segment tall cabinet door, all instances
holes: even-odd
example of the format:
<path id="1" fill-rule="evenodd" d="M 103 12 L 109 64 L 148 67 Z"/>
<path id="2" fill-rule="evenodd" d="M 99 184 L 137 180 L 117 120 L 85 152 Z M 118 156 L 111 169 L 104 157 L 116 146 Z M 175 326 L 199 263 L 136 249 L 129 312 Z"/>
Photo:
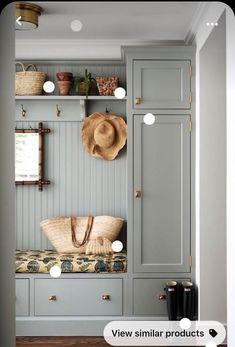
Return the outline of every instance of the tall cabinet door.
<path id="1" fill-rule="evenodd" d="M 133 68 L 134 88 L 133 90 L 134 94 L 133 105 L 135 109 L 189 109 L 191 105 L 190 78 L 190 60 L 135 60 Z"/>
<path id="2" fill-rule="evenodd" d="M 146 125 L 143 121 L 143 115 L 134 115 L 134 122 L 134 233 L 134 272 L 190 272 L 189 260 L 190 252 L 190 117 L 186 115 L 182 116 L 175 115 L 171 116 L 165 115 L 157 115 L 153 125 Z"/>

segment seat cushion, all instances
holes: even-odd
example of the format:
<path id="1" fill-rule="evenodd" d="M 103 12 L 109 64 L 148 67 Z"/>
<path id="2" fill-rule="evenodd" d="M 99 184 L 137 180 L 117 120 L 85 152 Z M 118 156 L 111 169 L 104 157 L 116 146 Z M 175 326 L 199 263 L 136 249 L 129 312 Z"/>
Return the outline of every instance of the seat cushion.
<path id="1" fill-rule="evenodd" d="M 102 256 L 96 255 L 89 255 L 74 253 L 58 253 L 52 250 L 30 250 L 28 251 L 16 250 L 16 256 L 15 269 L 16 273 L 48 273 L 53 265 L 60 265 L 62 273 L 84 273 L 88 272 L 90 273 L 109 272 L 120 273 L 127 271 L 127 257 L 126 252 L 116 253 L 109 255 Z"/>

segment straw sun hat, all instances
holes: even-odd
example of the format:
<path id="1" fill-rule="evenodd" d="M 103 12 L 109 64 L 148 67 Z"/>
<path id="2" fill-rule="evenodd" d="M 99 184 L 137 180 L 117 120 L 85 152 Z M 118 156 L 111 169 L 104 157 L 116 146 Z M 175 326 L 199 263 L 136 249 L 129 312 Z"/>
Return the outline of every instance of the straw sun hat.
<path id="1" fill-rule="evenodd" d="M 120 117 L 113 115 L 107 115 L 100 113 L 96 112 L 89 116 L 85 118 L 81 134 L 82 141 L 85 148 L 92 156 L 103 159 L 108 160 L 113 160 L 117 156 L 119 151 L 123 148 L 126 142 L 127 132 L 127 126 L 124 120 Z"/>

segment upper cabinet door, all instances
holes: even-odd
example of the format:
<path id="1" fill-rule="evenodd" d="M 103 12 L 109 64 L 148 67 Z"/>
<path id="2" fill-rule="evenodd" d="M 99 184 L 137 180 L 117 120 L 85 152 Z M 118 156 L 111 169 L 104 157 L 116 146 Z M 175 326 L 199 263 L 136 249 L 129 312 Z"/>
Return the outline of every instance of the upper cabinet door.
<path id="1" fill-rule="evenodd" d="M 190 83 L 190 74 L 191 69 L 189 60 L 134 60 L 134 75 L 133 104 L 133 108 L 138 109 L 190 109 L 191 100 Z"/>
<path id="2" fill-rule="evenodd" d="M 184 116 L 175 115 L 169 116 L 157 115 L 154 125 L 146 125 L 143 121 L 143 115 L 134 116 L 134 231 L 134 272 L 190 272 L 190 160 L 190 117 L 186 115 Z"/>

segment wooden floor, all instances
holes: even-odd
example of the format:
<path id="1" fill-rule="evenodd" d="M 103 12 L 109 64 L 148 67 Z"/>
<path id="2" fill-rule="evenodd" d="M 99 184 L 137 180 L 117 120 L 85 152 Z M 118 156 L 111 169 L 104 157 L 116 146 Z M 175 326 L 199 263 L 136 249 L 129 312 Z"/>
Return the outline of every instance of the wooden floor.
<path id="1" fill-rule="evenodd" d="M 110 345 L 106 343 L 103 337 L 17 337 L 16 340 L 16 347 L 71 347 L 105 347 L 110 346 Z M 223 347 L 226 347 L 226 345 L 223 345 Z"/>
<path id="2" fill-rule="evenodd" d="M 16 340 L 16 347 L 71 347 L 105 347 L 110 346 L 110 345 L 106 343 L 103 337 L 17 337 Z"/>

